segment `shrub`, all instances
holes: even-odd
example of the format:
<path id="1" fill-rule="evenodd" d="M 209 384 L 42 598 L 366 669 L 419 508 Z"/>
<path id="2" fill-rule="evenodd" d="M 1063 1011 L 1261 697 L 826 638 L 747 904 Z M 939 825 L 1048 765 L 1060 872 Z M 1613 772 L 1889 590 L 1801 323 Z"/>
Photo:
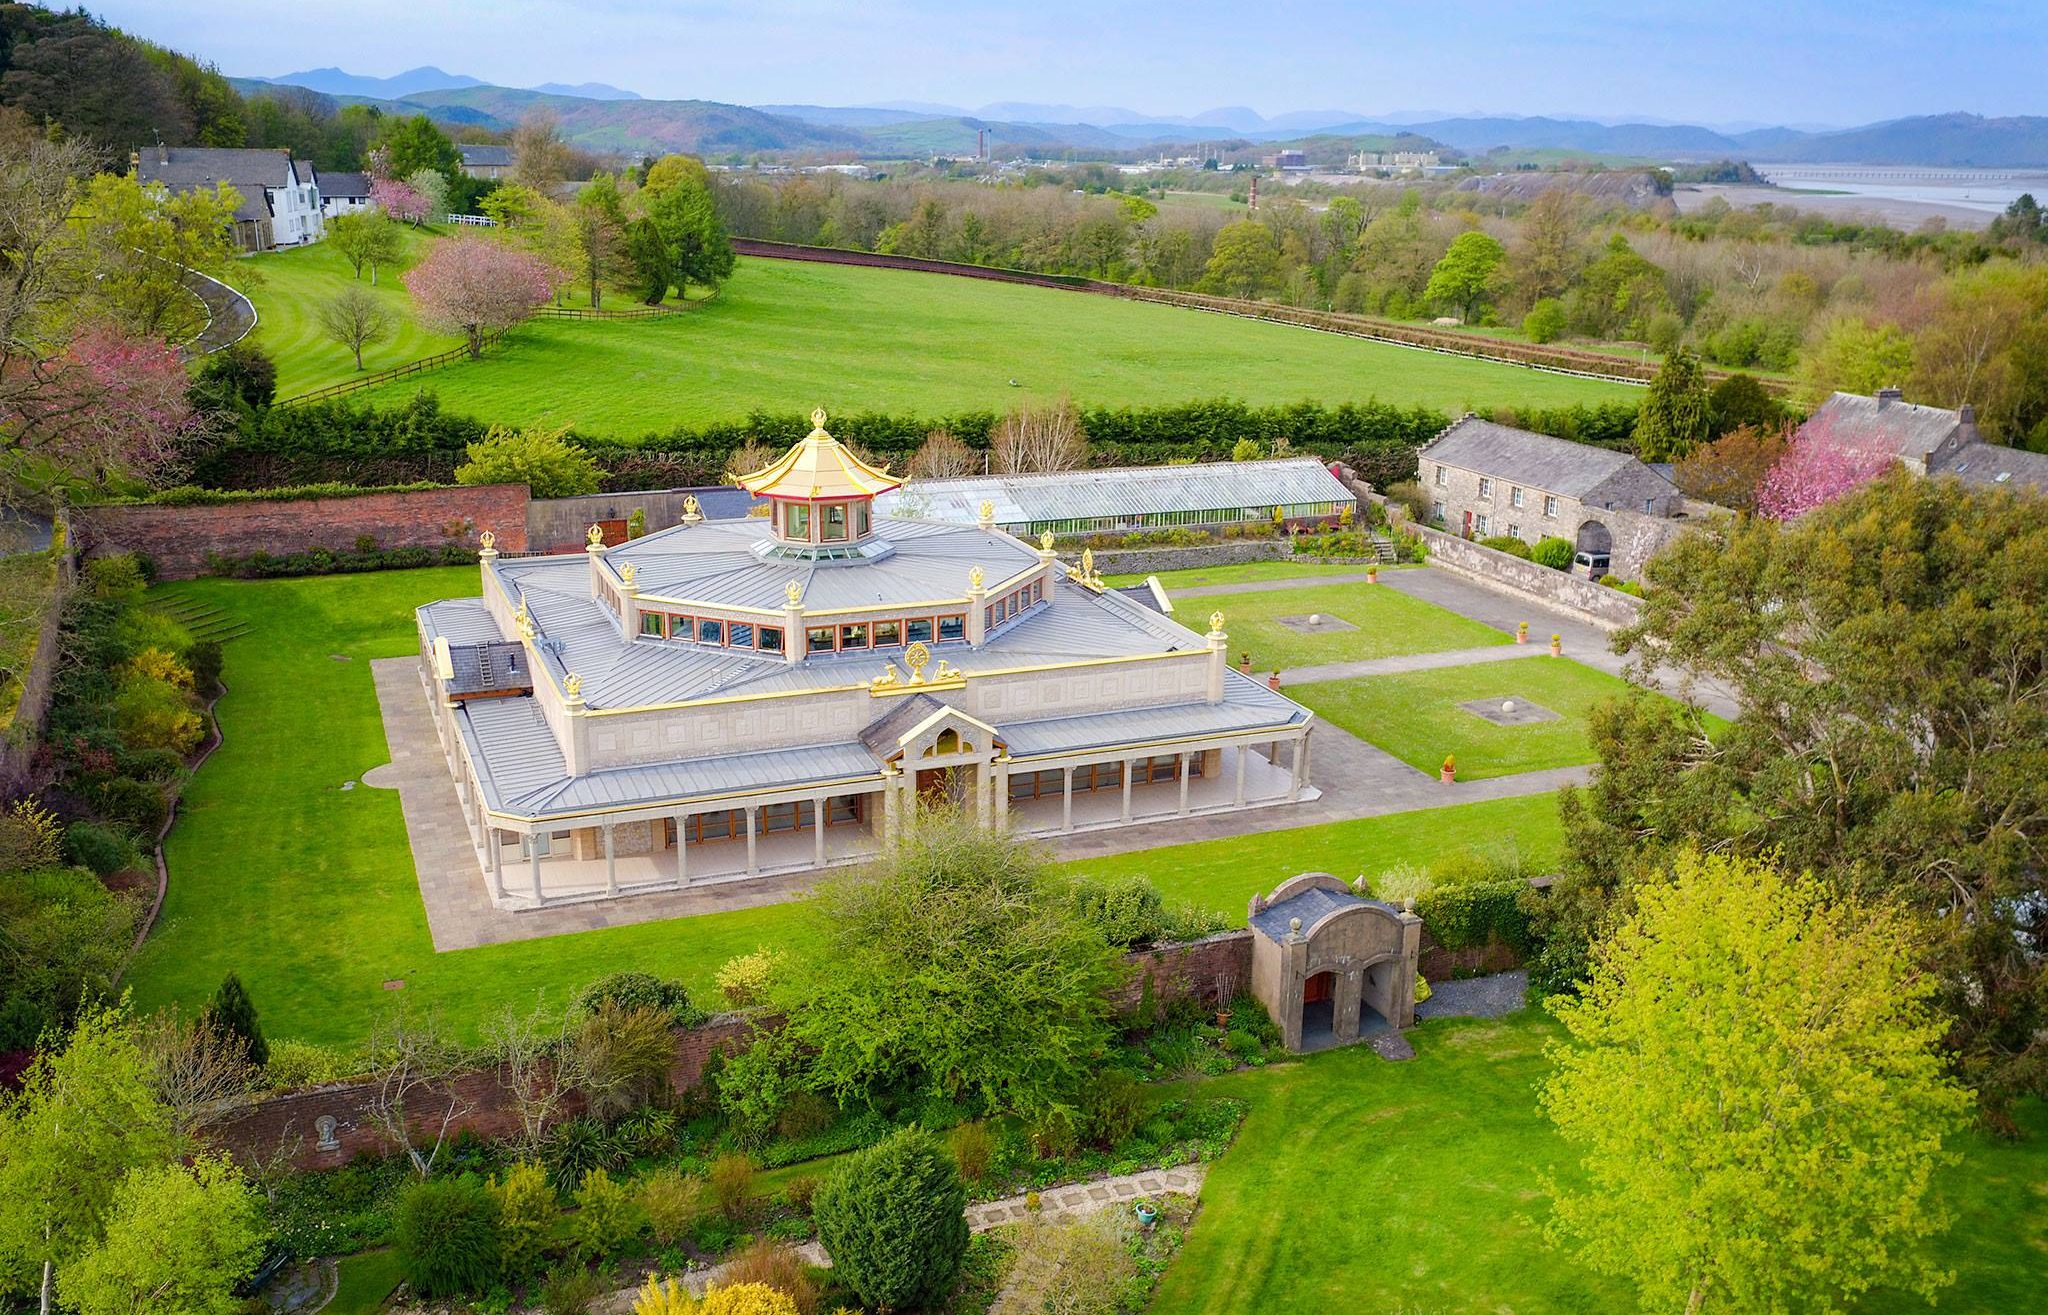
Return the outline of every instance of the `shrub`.
<path id="1" fill-rule="evenodd" d="M 810 1174 L 799 1174 L 789 1179 L 784 1193 L 791 1207 L 800 1212 L 808 1214 L 821 1181 L 817 1176 Z"/>
<path id="2" fill-rule="evenodd" d="M 236 973 L 229 971 L 202 1015 L 202 1020 L 218 1034 L 234 1037 L 249 1064 L 260 1067 L 268 1062 L 269 1048 L 261 1029 L 255 1006 Z"/>
<path id="3" fill-rule="evenodd" d="M 192 671 L 172 653 L 152 646 L 144 648 L 125 664 L 124 675 L 135 679 L 159 681 L 178 689 L 188 691 L 192 689 L 194 679 Z"/>
<path id="4" fill-rule="evenodd" d="M 746 1009 L 765 1003 L 777 959 L 777 952 L 762 948 L 751 953 L 730 958 L 715 972 L 714 980 L 729 1009 Z"/>
<path id="5" fill-rule="evenodd" d="M 575 1003 L 584 1013 L 595 1014 L 608 1003 L 623 1009 L 650 1009 L 664 1012 L 675 1024 L 688 1024 L 697 1016 L 685 987 L 679 982 L 636 971 L 626 971 L 612 974 L 594 981 L 579 993 Z"/>
<path id="6" fill-rule="evenodd" d="M 466 461 L 454 471 L 457 483 L 465 485 L 526 484 L 534 498 L 561 498 L 596 493 L 600 486 L 600 469 L 587 453 L 567 439 L 567 429 L 550 430 L 537 427 L 518 431 L 498 427 L 466 448 Z"/>
<path id="7" fill-rule="evenodd" d="M 1555 341 L 1564 335 L 1568 326 L 1568 318 L 1563 304 L 1557 298 L 1543 298 L 1534 303 L 1523 318 L 1521 327 L 1531 343 L 1544 344 Z"/>
<path id="8" fill-rule="evenodd" d="M 874 1147 L 853 1154 L 819 1190 L 812 1209 L 820 1240 L 834 1260 L 835 1271 L 869 1307 L 916 1308 L 937 1304 L 950 1292 L 970 1237 L 965 1217 L 966 1191 L 953 1164 L 932 1133 L 909 1127 Z"/>
<path id="9" fill-rule="evenodd" d="M 23 799 L 15 802 L 0 818 L 0 871 L 17 871 L 55 867 L 61 855 L 76 863 L 84 860 L 69 858 L 69 834 L 54 814 L 32 799 Z"/>
<path id="10" fill-rule="evenodd" d="M 113 599 L 132 599 L 140 597 L 147 585 L 147 578 L 141 562 L 134 554 L 125 553 L 91 558 L 85 563 L 85 582 L 87 590 L 93 597 Z"/>
<path id="11" fill-rule="evenodd" d="M 560 1266 L 548 1275 L 540 1289 L 540 1306 L 547 1315 L 587 1315 L 599 1299 L 607 1295 L 611 1287 L 603 1274 L 580 1264 Z"/>
<path id="12" fill-rule="evenodd" d="M 1421 524 L 1428 524 L 1432 518 L 1433 502 L 1421 484 L 1410 480 L 1394 484 L 1383 491 L 1389 502 L 1405 510 L 1410 521 Z"/>
<path id="13" fill-rule="evenodd" d="M 210 696 L 219 690 L 225 651 L 218 640 L 202 640 L 194 643 L 186 655 L 192 678 L 192 687 L 203 696 Z"/>
<path id="14" fill-rule="evenodd" d="M 1522 954 L 1531 948 L 1529 916 L 1519 898 L 1527 882 L 1516 880 L 1435 886 L 1417 898 L 1417 911 L 1431 935 L 1448 951 L 1481 946 L 1494 937 Z"/>
<path id="15" fill-rule="evenodd" d="M 1086 1140 L 1099 1148 L 1108 1149 L 1127 1139 L 1139 1122 L 1143 1108 L 1143 1087 L 1136 1078 L 1119 1069 L 1104 1069 L 1084 1095 L 1083 1106 L 1084 1132 Z"/>
<path id="16" fill-rule="evenodd" d="M 688 1175 L 672 1166 L 654 1172 L 641 1182 L 637 1194 L 638 1205 L 647 1219 L 656 1242 L 663 1247 L 673 1246 L 688 1236 L 712 1208 L 704 1179 Z"/>
<path id="17" fill-rule="evenodd" d="M 754 1161 L 744 1154 L 730 1153 L 718 1157 L 711 1164 L 708 1173 L 708 1183 L 713 1200 L 721 1214 L 732 1220 L 745 1219 L 751 1207 L 756 1169 Z"/>
<path id="18" fill-rule="evenodd" d="M 801 1091 L 791 1097 L 776 1122 L 776 1133 L 783 1138 L 797 1141 L 816 1136 L 831 1128 L 839 1113 L 831 1103 L 814 1092 Z"/>
<path id="19" fill-rule="evenodd" d="M 628 1007 L 606 998 L 572 1035 L 574 1066 L 589 1115 L 600 1120 L 610 1119 L 646 1104 L 665 1082 L 675 1054 L 670 1013 L 655 1006 Z"/>
<path id="20" fill-rule="evenodd" d="M 806 1089 L 808 1061 L 801 1047 L 785 1030 L 756 1032 L 748 1049 L 728 1057 L 717 1078 L 718 1104 L 743 1142 L 756 1146 L 771 1136 L 791 1102 Z"/>
<path id="21" fill-rule="evenodd" d="M 1227 1049 L 1241 1059 L 1249 1059 L 1264 1052 L 1265 1047 L 1258 1037 L 1248 1030 L 1233 1027 L 1224 1037 L 1224 1044 Z"/>
<path id="22" fill-rule="evenodd" d="M 1530 551 L 1529 557 L 1534 563 L 1556 570 L 1562 571 L 1570 569 L 1575 549 L 1571 540 L 1556 536 L 1547 536 L 1537 542 Z"/>
<path id="23" fill-rule="evenodd" d="M 962 1178 L 969 1182 L 979 1184 L 987 1177 L 996 1152 L 995 1140 L 985 1125 L 979 1122 L 968 1122 L 955 1127 L 947 1134 L 947 1147 Z"/>
<path id="24" fill-rule="evenodd" d="M 615 1130 L 623 1148 L 635 1156 L 658 1157 L 673 1153 L 681 1143 L 679 1116 L 674 1111 L 654 1106 L 648 1106 L 632 1112 L 620 1121 Z"/>
<path id="25" fill-rule="evenodd" d="M 1484 538 L 1479 541 L 1480 546 L 1499 551 L 1526 560 L 1531 559 L 1532 551 L 1531 546 L 1519 537 L 1506 535 L 1497 535 Z"/>
<path id="26" fill-rule="evenodd" d="M 591 1171 L 623 1166 L 628 1158 L 619 1138 L 609 1129 L 594 1119 L 583 1118 L 566 1121 L 555 1128 L 548 1141 L 545 1158 L 559 1184 L 575 1184 Z"/>
<path id="27" fill-rule="evenodd" d="M 685 1287 L 675 1279 L 660 1280 L 651 1275 L 634 1302 L 633 1315 L 802 1315 L 795 1303 L 788 1297 L 764 1285 L 756 1284 L 721 1285 L 711 1288 L 701 1300 L 692 1298 Z"/>
<path id="28" fill-rule="evenodd" d="M 431 1299 L 484 1291 L 499 1273 L 500 1250 L 496 1199 L 472 1176 L 426 1179 L 409 1185 L 399 1196 L 393 1210 L 393 1238 L 407 1282 L 418 1295 Z"/>
<path id="29" fill-rule="evenodd" d="M 287 1090 L 330 1083 L 352 1076 L 361 1070 L 362 1065 L 351 1056 L 302 1041 L 285 1039 L 271 1042 L 268 1062 L 264 1067 L 264 1080 L 274 1090 Z"/>
<path id="30" fill-rule="evenodd" d="M 182 755 L 191 754 L 204 736 L 204 720 L 188 705 L 183 691 L 164 681 L 131 675 L 121 680 L 117 687 L 113 710 L 117 728 L 126 745 L 138 749 L 165 748 Z"/>
<path id="31" fill-rule="evenodd" d="M 276 393 L 276 367 L 272 359 L 253 343 L 244 340 L 206 356 L 197 372 L 194 392 L 224 404 L 237 402 L 251 410 L 263 410 L 271 405 Z"/>
<path id="32" fill-rule="evenodd" d="M 585 1174 L 573 1198 L 576 1209 L 569 1219 L 570 1236 L 579 1253 L 591 1259 L 612 1255 L 638 1232 L 640 1219 L 632 1199 L 621 1184 L 602 1169 L 592 1169 Z"/>
<path id="33" fill-rule="evenodd" d="M 820 1293 L 802 1258 L 790 1243 L 759 1237 L 725 1264 L 720 1275 L 720 1287 L 728 1289 L 746 1285 L 759 1285 L 787 1297 L 800 1315 L 815 1315 L 819 1306 Z"/>
<path id="34" fill-rule="evenodd" d="M 542 1167 L 526 1161 L 509 1167 L 502 1180 L 494 1177 L 487 1186 L 498 1203 L 501 1266 L 503 1275 L 511 1281 L 522 1280 L 538 1272 L 554 1244 L 560 1213 L 553 1185 Z"/>
<path id="35" fill-rule="evenodd" d="M 1168 908 L 1158 888 L 1141 876 L 1103 879 L 1083 877 L 1073 879 L 1072 888 L 1076 909 L 1084 919 L 1098 928 L 1110 946 L 1125 948 L 1167 940 L 1198 937 L 1220 929 L 1223 920 L 1188 906 Z"/>

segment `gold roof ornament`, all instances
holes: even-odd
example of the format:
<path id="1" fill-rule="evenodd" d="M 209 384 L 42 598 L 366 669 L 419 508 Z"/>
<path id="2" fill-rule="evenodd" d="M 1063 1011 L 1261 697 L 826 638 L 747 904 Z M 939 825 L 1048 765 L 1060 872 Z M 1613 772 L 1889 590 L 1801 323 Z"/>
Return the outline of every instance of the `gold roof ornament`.
<path id="1" fill-rule="evenodd" d="M 930 661 L 931 655 L 928 646 L 920 641 L 913 641 L 905 651 L 904 660 L 911 673 L 909 684 L 920 684 L 924 683 L 924 670 Z"/>
<path id="2" fill-rule="evenodd" d="M 580 700 L 583 683 L 581 675 L 572 672 L 565 676 L 563 687 L 566 697 L 571 700 Z"/>
<path id="3" fill-rule="evenodd" d="M 637 575 L 637 566 L 629 562 L 622 566 L 620 572 L 622 583 L 629 588 L 634 587 Z"/>
<path id="4" fill-rule="evenodd" d="M 959 681 L 964 679 L 962 672 L 947 660 L 941 657 L 931 679 L 935 682 Z"/>
<path id="5" fill-rule="evenodd" d="M 886 466 L 878 468 L 865 463 L 824 430 L 826 414 L 821 407 L 813 412 L 814 430 L 780 458 L 757 471 L 733 476 L 734 482 L 758 496 L 800 500 L 820 500 L 840 498 L 869 498 L 899 487 L 902 481 L 889 475 Z"/>
<path id="6" fill-rule="evenodd" d="M 686 495 L 682 505 L 682 524 L 695 524 L 703 519 L 701 508 L 701 504 L 695 494 Z"/>
<path id="7" fill-rule="evenodd" d="M 1054 551 L 1055 537 L 1052 531 L 1048 530 L 1041 533 L 1039 539 L 1040 551 L 1048 553 Z"/>
<path id="8" fill-rule="evenodd" d="M 487 529 L 480 534 L 479 539 L 482 550 L 491 551 L 495 549 L 496 537 L 494 532 Z"/>
<path id="9" fill-rule="evenodd" d="M 970 591 L 979 591 L 983 589 L 985 577 L 983 567 L 976 565 L 970 568 L 969 579 L 969 585 Z"/>
<path id="10" fill-rule="evenodd" d="M 995 518 L 995 508 L 993 502 L 988 500 L 982 500 L 978 508 L 978 517 L 983 528 L 992 525 Z"/>
<path id="11" fill-rule="evenodd" d="M 800 606 L 804 589 L 800 581 L 792 580 L 786 584 L 785 593 L 788 606 L 793 608 Z"/>
<path id="12" fill-rule="evenodd" d="M 896 686 L 899 682 L 899 673 L 893 661 L 886 661 L 884 672 L 870 681 L 870 688 L 876 690 Z"/>
<path id="13" fill-rule="evenodd" d="M 1213 612 L 1210 617 L 1210 634 L 1222 634 L 1225 618 L 1223 612 L 1218 610 Z"/>
<path id="14" fill-rule="evenodd" d="M 1106 585 L 1096 568 L 1092 549 L 1084 549 L 1078 572 L 1073 575 L 1074 582 L 1097 593 L 1104 592 Z"/>
<path id="15" fill-rule="evenodd" d="M 587 528 L 586 537 L 588 546 L 594 548 L 603 546 L 604 540 L 603 528 L 598 524 L 594 523 Z"/>
<path id="16" fill-rule="evenodd" d="M 514 615 L 514 621 L 522 637 L 530 641 L 535 637 L 536 631 L 535 623 L 526 601 L 522 593 L 519 606 Z"/>

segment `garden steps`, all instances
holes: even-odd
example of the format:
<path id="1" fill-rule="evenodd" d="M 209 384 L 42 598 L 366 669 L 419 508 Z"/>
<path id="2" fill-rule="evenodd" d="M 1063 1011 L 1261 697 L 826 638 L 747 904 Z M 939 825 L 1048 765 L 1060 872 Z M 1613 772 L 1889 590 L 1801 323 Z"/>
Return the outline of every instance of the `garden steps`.
<path id="1" fill-rule="evenodd" d="M 249 624 L 232 613 L 189 596 L 172 593 L 151 600 L 152 609 L 178 623 L 194 636 L 194 640 L 224 643 L 249 633 Z"/>

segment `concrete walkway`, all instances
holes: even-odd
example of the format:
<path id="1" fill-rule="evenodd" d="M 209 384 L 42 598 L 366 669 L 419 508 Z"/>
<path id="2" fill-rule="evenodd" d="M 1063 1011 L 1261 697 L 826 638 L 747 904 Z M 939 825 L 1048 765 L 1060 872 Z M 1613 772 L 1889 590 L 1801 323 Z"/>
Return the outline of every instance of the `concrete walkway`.
<path id="1" fill-rule="evenodd" d="M 1090 1214 L 1119 1205 L 1130 1205 L 1141 1199 L 1155 1199 L 1168 1194 L 1196 1196 L 1206 1176 L 1206 1165 L 1198 1163 L 1088 1181 L 1040 1191 L 1038 1216 L 1055 1218 Z M 978 1233 L 1033 1217 L 1024 1194 L 969 1206 L 966 1212 L 971 1231 Z"/>

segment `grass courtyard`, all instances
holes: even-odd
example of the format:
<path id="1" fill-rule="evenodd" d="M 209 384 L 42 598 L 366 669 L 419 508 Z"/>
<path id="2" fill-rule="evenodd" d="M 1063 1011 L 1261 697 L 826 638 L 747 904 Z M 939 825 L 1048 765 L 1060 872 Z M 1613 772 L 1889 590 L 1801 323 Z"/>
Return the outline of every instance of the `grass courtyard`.
<path id="1" fill-rule="evenodd" d="M 940 275 L 748 258 L 716 297 L 689 316 L 655 322 L 535 321 L 520 328 L 485 359 L 366 392 L 362 401 L 394 405 L 428 386 L 450 410 L 501 421 L 571 424 L 590 434 L 632 439 L 676 425 L 739 418 L 754 410 L 911 411 L 929 416 L 1057 399 L 1144 406 L 1230 394 L 1261 405 L 1311 399 L 1426 404 L 1452 413 L 1507 404 L 1545 406 L 1635 398 L 1629 387 L 1401 348 L 1284 326 L 1081 293 Z M 352 374 L 339 350 L 313 336 L 302 341 L 279 332 L 280 385 L 287 393 Z M 288 283 L 275 278 L 253 294 L 261 314 Z M 264 269 L 297 270 L 294 251 Z"/>
<path id="2" fill-rule="evenodd" d="M 360 279 L 355 278 L 346 259 L 331 242 L 251 256 L 234 267 L 250 277 L 231 278 L 257 308 L 258 321 L 251 340 L 271 356 L 277 366 L 277 396 L 285 398 L 355 377 L 353 354 L 323 335 L 316 318 L 320 305 L 350 287 L 358 287 L 377 297 L 395 316 L 395 332 L 388 340 L 364 350 L 364 368 L 370 372 L 391 368 L 460 345 L 459 337 L 431 332 L 416 322 L 402 276 L 431 238 L 405 228 L 406 255 L 400 262 L 380 268 L 374 288 L 367 268 Z"/>
<path id="3" fill-rule="evenodd" d="M 1223 611 L 1232 660 L 1249 651 L 1255 673 L 1297 667 L 1501 645 L 1513 642 L 1507 634 L 1391 588 L 1361 583 L 1317 585 L 1311 580 L 1299 588 L 1189 598 L 1175 604 L 1180 620 L 1200 630 L 1212 610 Z M 1282 621 L 1322 616 L 1324 623 L 1312 632 L 1294 629 Z M 1210 583 L 1225 583 L 1248 577 L 1235 575 L 1213 579 Z"/>
<path id="4" fill-rule="evenodd" d="M 529 1007 L 542 989 L 555 1001 L 605 972 L 631 967 L 680 977 L 701 992 L 727 957 L 801 936 L 799 911 L 782 905 L 439 954 L 431 946 L 397 793 L 349 784 L 389 758 L 368 662 L 415 652 L 412 609 L 435 598 L 476 592 L 473 567 L 271 581 L 203 580 L 171 587 L 248 622 L 251 633 L 229 644 L 220 714 L 225 743 L 191 782 L 166 849 L 172 880 L 161 920 L 129 978 L 140 1007 L 198 1006 L 233 969 L 249 987 L 270 1035 L 345 1045 L 363 1038 L 375 1011 L 400 997 L 384 983 L 402 980 L 405 1001 L 441 1009 L 450 1025 L 473 1033 L 504 1006 Z M 1144 874 L 1172 896 L 1241 918 L 1246 898 L 1301 870 L 1322 869 L 1349 875 L 1511 838 L 1539 862 L 1555 856 L 1560 840 L 1553 799 L 1540 796 L 1327 825 L 1080 862 L 1078 871 Z"/>
<path id="5" fill-rule="evenodd" d="M 1531 1315 L 1636 1309 L 1629 1287 L 1593 1274 L 1543 1239 L 1545 1174 L 1570 1181 L 1574 1165 L 1536 1106 L 1535 1088 L 1549 1070 L 1541 1048 L 1563 1030 L 1537 1009 L 1499 1020 L 1430 1022 L 1409 1034 L 1419 1056 L 1408 1063 L 1388 1064 L 1364 1046 L 1326 1052 L 1305 1061 L 1191 1084 L 1204 1094 L 1237 1096 L 1249 1104 L 1248 1118 L 1232 1148 L 1213 1166 L 1203 1190 L 1203 1210 L 1158 1290 L 1151 1315 L 1222 1315 L 1226 1312 L 1412 1312 L 1416 1315 Z M 2048 1245 L 2048 1108 L 2036 1100 L 2020 1113 L 2030 1139 L 2012 1144 L 1969 1133 L 1956 1144 L 1965 1158 L 1939 1178 L 1939 1196 L 1958 1216 L 1940 1251 L 1958 1282 L 1940 1295 L 1939 1311 L 2013 1312 L 2038 1308 L 2042 1249 Z M 1861 1315 L 1929 1310 L 1924 1300 L 1880 1291 L 1849 1307 Z"/>
<path id="6" fill-rule="evenodd" d="M 1627 695 L 1632 687 L 1623 680 L 1569 659 L 1539 657 L 1291 686 L 1288 693 L 1333 723 L 1422 771 L 1436 772 L 1447 754 L 1455 755 L 1459 780 L 1473 780 L 1597 761 L 1586 733 L 1586 716 L 1597 703 Z M 1477 700 L 1496 705 L 1506 700 L 1537 705 L 1559 715 L 1557 719 L 1518 725 L 1498 725 L 1459 705 Z"/>
<path id="7" fill-rule="evenodd" d="M 1110 575 L 1104 578 L 1114 587 L 1140 583 L 1155 574 L 1171 596 L 1179 591 L 1212 586 L 1287 580 L 1313 581 L 1319 578 L 1361 576 L 1367 568 L 1361 565 L 1320 563 L 1280 559 L 1233 565 L 1189 568 L 1164 572 Z"/>

